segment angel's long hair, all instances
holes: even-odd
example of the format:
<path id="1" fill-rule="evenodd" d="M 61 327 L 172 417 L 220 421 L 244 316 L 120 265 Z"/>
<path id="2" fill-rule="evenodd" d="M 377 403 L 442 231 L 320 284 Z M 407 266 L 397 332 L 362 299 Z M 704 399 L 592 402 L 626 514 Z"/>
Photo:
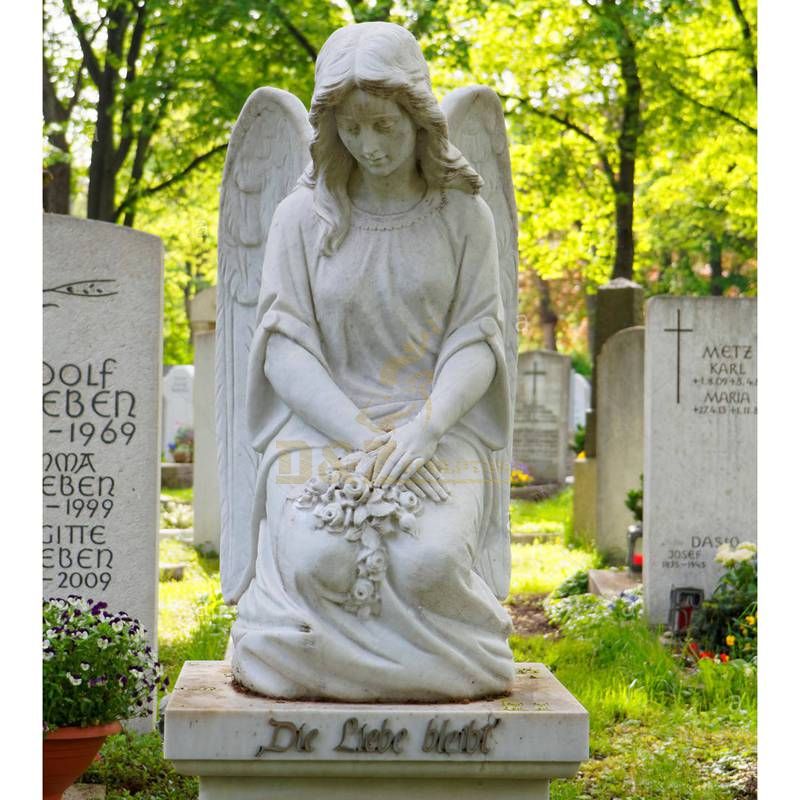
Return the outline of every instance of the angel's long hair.
<path id="1" fill-rule="evenodd" d="M 334 110 L 352 89 L 357 88 L 395 101 L 409 114 L 417 129 L 417 162 L 419 171 L 429 187 L 458 189 L 475 195 L 479 190 L 483 181 L 449 140 L 447 121 L 433 93 L 427 64 L 413 35 L 398 25 L 381 22 L 367 22 L 344 27 L 334 32 L 323 45 L 316 62 L 315 85 L 309 116 L 313 137 L 310 148 L 312 161 L 301 179 L 301 183 L 314 189 L 314 209 L 328 227 L 322 243 L 323 252 L 329 256 L 339 247 L 350 229 L 351 206 L 346 186 L 356 162 L 339 138 Z"/>

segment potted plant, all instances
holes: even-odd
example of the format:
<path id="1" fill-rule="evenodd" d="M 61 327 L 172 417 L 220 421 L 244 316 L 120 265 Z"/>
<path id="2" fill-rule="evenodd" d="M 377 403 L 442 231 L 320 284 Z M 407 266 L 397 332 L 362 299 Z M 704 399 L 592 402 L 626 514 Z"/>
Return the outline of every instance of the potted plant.
<path id="1" fill-rule="evenodd" d="M 123 612 L 111 613 L 106 603 L 71 595 L 65 599 L 52 598 L 43 603 L 43 705 L 44 725 L 43 800 L 58 800 L 66 789 L 83 773 L 97 754 L 106 737 L 121 730 L 120 721 L 149 713 L 149 704 L 157 688 L 166 688 L 167 680 L 146 639 L 146 632 L 137 621 Z"/>
<path id="2" fill-rule="evenodd" d="M 193 463 L 193 454 L 194 438 L 193 429 L 189 427 L 180 427 L 176 432 L 174 441 L 168 445 L 169 449 L 172 454 L 174 461 L 178 463 Z"/>

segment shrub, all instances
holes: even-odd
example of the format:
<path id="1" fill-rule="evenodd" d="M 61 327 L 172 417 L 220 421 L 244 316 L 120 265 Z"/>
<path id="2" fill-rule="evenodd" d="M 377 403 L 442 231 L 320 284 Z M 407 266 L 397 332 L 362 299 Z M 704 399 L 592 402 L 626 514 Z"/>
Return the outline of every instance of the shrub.
<path id="1" fill-rule="evenodd" d="M 710 598 L 693 614 L 688 633 L 689 640 L 702 652 L 721 653 L 730 658 L 743 658 L 754 662 L 757 657 L 757 567 L 756 545 L 746 542 L 733 549 L 727 543 L 719 549 L 715 560 L 723 564 L 726 570 Z"/>
<path id="2" fill-rule="evenodd" d="M 580 570 L 572 575 L 564 581 L 553 591 L 552 596 L 555 598 L 560 598 L 587 593 L 589 588 L 588 585 L 589 581 L 588 570 Z"/>
<path id="3" fill-rule="evenodd" d="M 640 476 L 640 488 L 636 489 L 632 489 L 628 491 L 625 502 L 626 507 L 631 511 L 636 522 L 643 522 L 643 476 Z"/>

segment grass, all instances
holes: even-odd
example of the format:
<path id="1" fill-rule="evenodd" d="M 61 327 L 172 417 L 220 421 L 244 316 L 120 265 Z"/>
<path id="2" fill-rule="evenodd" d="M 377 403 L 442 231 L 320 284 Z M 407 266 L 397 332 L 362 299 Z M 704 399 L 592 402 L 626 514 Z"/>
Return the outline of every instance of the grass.
<path id="1" fill-rule="evenodd" d="M 160 493 L 162 497 L 168 498 L 177 502 L 191 504 L 193 501 L 193 488 L 163 488 L 162 486 Z"/>
<path id="2" fill-rule="evenodd" d="M 234 613 L 221 600 L 218 557 L 205 555 L 192 546 L 173 539 L 163 539 L 160 543 L 160 561 L 172 563 L 181 562 L 187 565 L 184 579 L 180 581 L 162 581 L 159 586 L 159 657 L 173 686 L 184 660 L 218 660 L 223 658 Z"/>
<path id="3" fill-rule="evenodd" d="M 510 595 L 549 593 L 568 577 L 578 571 L 593 568 L 599 565 L 600 559 L 596 552 L 567 547 L 558 542 L 536 542 L 532 544 L 511 544 L 512 565 Z"/>
<path id="4" fill-rule="evenodd" d="M 749 800 L 755 797 L 753 786 L 743 788 L 756 757 L 756 671 L 738 664 L 699 663 L 697 670 L 687 670 L 642 622 L 606 620 L 584 631 L 581 635 L 512 637 L 510 642 L 516 660 L 544 662 L 590 713 L 590 757 L 575 778 L 551 782 L 551 800 Z M 232 616 L 220 600 L 218 560 L 174 539 L 161 541 L 161 560 L 188 564 L 184 581 L 160 583 L 159 628 L 160 657 L 173 681 L 186 659 L 219 659 L 223 656 Z M 144 736 L 125 734 L 109 738 L 103 749 L 103 761 L 95 764 L 83 779 L 107 785 L 107 800 L 197 800 L 198 780 L 178 775 L 161 755 L 161 738 L 155 733 Z M 598 553 L 567 546 L 558 541 L 512 546 L 512 595 L 549 592 L 574 572 L 600 564 Z M 515 501 L 512 505 L 512 527 L 554 525 L 567 536 L 571 528 L 572 493 L 569 489 L 541 503 Z"/>
<path id="5" fill-rule="evenodd" d="M 510 509 L 511 523 L 511 529 L 513 533 L 560 533 L 568 542 L 572 535 L 572 516 L 573 490 L 570 486 L 557 494 L 542 501 L 512 500 Z"/>
<path id="6" fill-rule="evenodd" d="M 574 779 L 554 781 L 550 792 L 553 800 L 583 800 L 587 798 L 641 800 L 724 800 L 756 795 L 737 795 L 736 780 L 742 769 L 726 772 L 726 760 L 735 753 L 745 767 L 754 763 L 756 746 L 756 672 L 742 665 L 703 663 L 701 672 L 694 672 L 681 666 L 642 622 L 607 622 L 585 639 L 529 637 L 511 637 L 516 661 L 543 661 L 588 710 L 590 717 L 590 758 Z"/>

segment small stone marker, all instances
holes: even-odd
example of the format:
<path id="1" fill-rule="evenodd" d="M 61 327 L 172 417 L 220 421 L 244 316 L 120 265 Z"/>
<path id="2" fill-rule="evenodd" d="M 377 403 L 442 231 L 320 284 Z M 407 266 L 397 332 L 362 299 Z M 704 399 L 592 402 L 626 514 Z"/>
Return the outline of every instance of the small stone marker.
<path id="1" fill-rule="evenodd" d="M 581 426 L 585 427 L 587 413 L 591 406 L 591 383 L 584 376 L 572 370 L 571 376 L 570 395 L 570 407 L 569 420 L 570 432 L 573 433 Z"/>
<path id="2" fill-rule="evenodd" d="M 44 215 L 43 514 L 43 597 L 63 597 L 74 594 L 107 602 L 111 611 L 122 610 L 141 621 L 156 646 L 157 552 L 159 500 L 160 399 L 163 260 L 160 239 L 120 226 L 59 215 Z"/>
<path id="3" fill-rule="evenodd" d="M 195 374 L 193 400 L 194 410 L 195 451 L 193 507 L 194 513 L 194 544 L 219 553 L 220 547 L 220 509 L 215 418 L 215 340 L 216 318 L 216 287 L 211 287 L 198 293 L 191 303 L 191 322 L 194 345 Z"/>
<path id="4" fill-rule="evenodd" d="M 176 461 L 169 445 L 174 443 L 176 434 L 180 428 L 186 428 L 193 429 L 193 393 L 194 365 L 180 365 L 170 368 L 163 380 L 163 413 L 162 450 L 165 461 L 170 462 Z"/>
<path id="5" fill-rule="evenodd" d="M 668 623 L 671 596 L 682 596 L 688 604 L 697 590 L 709 597 L 724 570 L 714 559 L 718 546 L 756 540 L 756 437 L 757 391 L 756 300 L 751 298 L 725 298 L 655 297 L 648 302 L 646 326 L 644 536 L 644 567 L 645 605 L 651 623 Z"/>
<path id="6" fill-rule="evenodd" d="M 640 488 L 640 477 L 643 473 L 644 451 L 644 375 L 645 327 L 637 326 L 619 331 L 607 340 L 598 358 L 597 443 L 597 549 L 612 562 L 620 564 L 626 561 L 628 548 L 627 529 L 635 520 L 625 504 L 628 492 Z"/>
<path id="7" fill-rule="evenodd" d="M 513 439 L 513 459 L 527 464 L 532 470 L 536 481 L 554 481 L 563 482 L 567 474 L 569 399 L 571 361 L 569 357 L 550 351 L 537 350 L 519 354 L 517 390 Z"/>

